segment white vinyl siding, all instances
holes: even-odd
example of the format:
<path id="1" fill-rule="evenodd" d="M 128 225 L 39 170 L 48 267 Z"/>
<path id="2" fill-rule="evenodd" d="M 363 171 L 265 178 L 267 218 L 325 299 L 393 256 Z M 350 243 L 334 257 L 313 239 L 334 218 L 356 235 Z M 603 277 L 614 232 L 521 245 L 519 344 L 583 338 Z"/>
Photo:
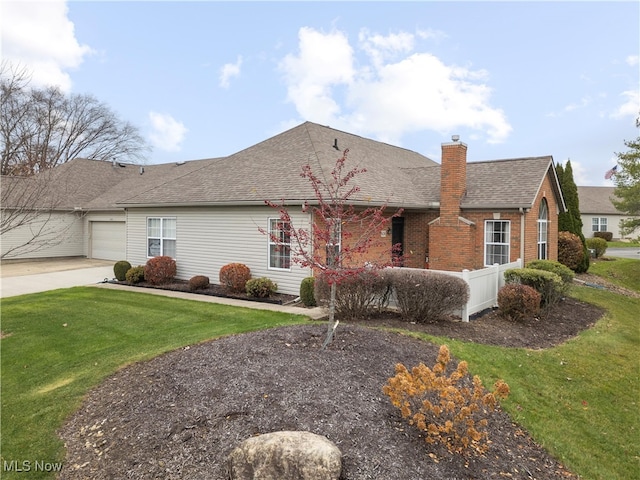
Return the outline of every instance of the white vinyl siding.
<path id="1" fill-rule="evenodd" d="M 83 239 L 83 221 L 79 215 L 69 212 L 54 212 L 43 214 L 29 224 L 10 230 L 3 234 L 0 242 L 3 256 L 7 254 L 6 259 L 18 259 L 84 256 Z M 20 248 L 14 250 L 15 246 Z"/>
<path id="2" fill-rule="evenodd" d="M 311 275 L 311 271 L 300 267 L 292 261 L 290 270 L 268 269 L 268 236 L 259 232 L 259 228 L 268 229 L 269 219 L 274 218 L 275 210 L 265 206 L 251 207 L 200 207 L 155 209 L 149 208 L 129 209 L 127 213 L 127 260 L 133 265 L 144 265 L 148 259 L 147 254 L 147 218 L 171 217 L 176 219 L 176 251 L 177 277 L 186 280 L 196 275 L 204 275 L 209 277 L 212 283 L 219 283 L 219 272 L 221 267 L 229 263 L 237 262 L 246 264 L 250 268 L 252 277 L 266 277 L 277 283 L 279 292 L 298 295 L 302 279 Z M 305 228 L 309 226 L 309 215 L 301 212 L 291 212 L 295 228 Z"/>

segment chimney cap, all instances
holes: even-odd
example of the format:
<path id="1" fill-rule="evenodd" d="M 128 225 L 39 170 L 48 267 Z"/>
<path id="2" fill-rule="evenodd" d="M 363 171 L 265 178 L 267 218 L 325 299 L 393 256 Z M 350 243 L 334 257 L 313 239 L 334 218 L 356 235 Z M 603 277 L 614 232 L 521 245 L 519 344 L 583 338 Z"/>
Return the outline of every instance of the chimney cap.
<path id="1" fill-rule="evenodd" d="M 452 135 L 452 137 L 451 138 L 453 142 L 458 142 L 460 140 L 460 136 L 458 135 Z"/>

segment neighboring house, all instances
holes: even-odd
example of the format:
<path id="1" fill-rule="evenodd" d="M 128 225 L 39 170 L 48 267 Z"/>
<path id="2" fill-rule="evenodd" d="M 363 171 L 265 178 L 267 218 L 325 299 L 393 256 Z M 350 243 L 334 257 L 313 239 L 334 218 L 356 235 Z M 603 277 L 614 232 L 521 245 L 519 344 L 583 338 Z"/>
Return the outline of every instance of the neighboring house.
<path id="1" fill-rule="evenodd" d="M 391 259 L 391 246 L 400 242 L 404 256 L 404 266 L 445 270 L 476 269 L 489 265 L 522 259 L 557 258 L 557 214 L 565 208 L 551 156 L 466 163 L 467 145 L 457 140 L 442 145 L 442 165 L 418 153 L 305 121 L 299 126 L 225 158 L 140 167 L 77 159 L 69 163 L 66 178 L 78 183 L 92 181 L 82 191 L 95 193 L 82 200 L 71 197 L 63 204 L 81 217 L 82 239 L 74 254 L 95 258 L 126 259 L 136 266 L 157 255 L 170 255 L 176 259 L 180 279 L 205 274 L 216 283 L 221 266 L 236 261 L 248 264 L 254 277 L 267 276 L 277 283 L 281 292 L 298 293 L 301 280 L 312 273 L 292 262 L 287 245 L 275 245 L 258 228 L 277 233 L 283 229 L 277 211 L 265 205 L 264 200 L 286 203 L 296 228 L 311 226 L 311 214 L 302 210 L 303 202 L 315 199 L 310 183 L 299 175 L 304 165 L 310 165 L 314 173 L 328 176 L 344 149 L 349 149 L 347 168 L 356 165 L 367 170 L 353 180 L 361 189 L 352 201 L 358 207 L 387 204 L 390 216 L 400 208 L 404 210 L 380 236 Z"/>
<path id="2" fill-rule="evenodd" d="M 613 240 L 627 239 L 632 237 L 622 235 L 620 231 L 620 221 L 632 218 L 625 215 L 616 208 L 612 202 L 615 197 L 615 187 L 585 186 L 578 186 L 579 208 L 583 225 L 582 230 L 585 238 L 590 238 L 594 237 L 594 232 L 611 232 Z"/>

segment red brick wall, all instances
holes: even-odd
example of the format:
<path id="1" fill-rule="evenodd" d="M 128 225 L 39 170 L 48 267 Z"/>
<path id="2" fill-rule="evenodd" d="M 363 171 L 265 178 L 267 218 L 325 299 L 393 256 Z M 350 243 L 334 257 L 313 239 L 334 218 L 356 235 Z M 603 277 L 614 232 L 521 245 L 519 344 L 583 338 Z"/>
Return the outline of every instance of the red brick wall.
<path id="1" fill-rule="evenodd" d="M 457 142 L 442 144 L 441 184 L 440 201 L 440 218 L 444 225 L 457 224 L 457 220 L 460 215 L 460 202 L 466 190 L 466 166 L 467 146 L 463 143 Z"/>
<path id="2" fill-rule="evenodd" d="M 429 268 L 439 270 L 444 270 L 459 271 L 463 269 L 473 269 L 475 264 L 474 257 L 476 249 L 475 246 L 476 226 L 459 221 L 457 225 L 445 225 L 440 222 L 436 222 L 430 225 L 429 240 Z"/>
<path id="3" fill-rule="evenodd" d="M 403 215 L 405 220 L 404 239 L 404 266 L 412 268 L 425 268 L 425 262 L 426 258 L 429 254 L 429 222 L 438 218 L 438 211 L 432 211 L 424 213 L 410 212 L 405 211 Z"/>

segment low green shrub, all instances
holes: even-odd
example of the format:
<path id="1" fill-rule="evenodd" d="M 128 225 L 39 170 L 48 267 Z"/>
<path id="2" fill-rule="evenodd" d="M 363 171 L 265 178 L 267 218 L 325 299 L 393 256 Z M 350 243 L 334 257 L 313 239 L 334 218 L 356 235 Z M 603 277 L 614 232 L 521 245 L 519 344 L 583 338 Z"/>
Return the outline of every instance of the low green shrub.
<path id="1" fill-rule="evenodd" d="M 114 263 L 114 274 L 115 278 L 119 281 L 126 281 L 126 274 L 128 270 L 132 267 L 130 263 L 126 260 L 122 260 Z"/>
<path id="2" fill-rule="evenodd" d="M 426 270 L 392 269 L 385 272 L 389 279 L 395 296 L 398 309 L 405 320 L 423 323 L 439 321 L 454 311 L 462 308 L 467 302 L 469 298 L 469 286 L 463 279 L 449 275 Z"/>
<path id="3" fill-rule="evenodd" d="M 530 317 L 536 315 L 540 312 L 541 300 L 541 294 L 533 288 L 527 285 L 517 284 L 507 284 L 499 290 L 497 299 L 499 315 L 509 320 L 519 321 Z"/>
<path id="4" fill-rule="evenodd" d="M 496 409 L 500 400 L 505 398 L 510 394 L 509 386 L 500 380 L 495 383 L 493 392 L 486 391 L 479 377 L 475 376 L 469 381 L 467 361 L 459 362 L 457 368 L 447 377 L 447 368 L 450 361 L 450 354 L 446 345 L 441 345 L 436 364 L 432 370 L 421 363 L 410 371 L 401 363 L 396 365 L 396 375 L 389 380 L 382 390 L 385 395 L 389 396 L 392 405 L 399 409 L 402 416 L 411 425 L 423 432 L 425 441 L 430 444 L 436 443 L 443 444 L 452 453 L 481 455 L 488 450 L 490 442 L 487 430 L 490 412 Z"/>
<path id="5" fill-rule="evenodd" d="M 177 266 L 175 260 L 169 256 L 157 256 L 148 260 L 145 266 L 145 280 L 151 284 L 158 285 L 168 283 L 175 278 L 177 271 Z"/>
<path id="6" fill-rule="evenodd" d="M 595 238 L 601 238 L 608 242 L 612 241 L 613 237 L 613 233 L 611 232 L 594 232 L 594 234 L 593 234 Z"/>
<path id="7" fill-rule="evenodd" d="M 210 285 L 210 281 L 209 277 L 201 275 L 197 275 L 189 279 L 188 285 L 190 290 L 194 291 L 206 288 Z"/>
<path id="8" fill-rule="evenodd" d="M 388 302 L 390 289 L 389 280 L 375 269 L 368 269 L 360 271 L 356 271 L 341 280 L 336 289 L 336 313 L 342 317 L 349 319 L 364 318 L 386 307 Z M 325 275 L 319 274 L 314 283 L 314 296 L 317 302 L 322 305 L 327 305 L 330 298 L 330 286 Z"/>
<path id="9" fill-rule="evenodd" d="M 510 269 L 504 272 L 506 284 L 518 284 L 527 285 L 535 289 L 541 296 L 541 306 L 548 307 L 558 302 L 567 292 L 569 285 L 564 283 L 559 275 L 555 273 L 542 270 L 528 268 Z"/>
<path id="10" fill-rule="evenodd" d="M 255 278 L 249 279 L 246 283 L 246 292 L 249 296 L 257 298 L 267 298 L 277 291 L 277 284 L 268 278 L 264 277 L 259 278 Z"/>
<path id="11" fill-rule="evenodd" d="M 586 239 L 586 245 L 588 249 L 593 250 L 596 258 L 600 258 L 600 257 L 604 256 L 608 246 L 607 240 L 601 237 L 595 237 Z M 610 233 L 608 232 L 595 232 L 598 233 Z"/>
<path id="12" fill-rule="evenodd" d="M 571 284 L 576 274 L 569 268 L 561 263 L 557 261 L 549 260 L 533 260 L 526 264 L 525 267 L 540 270 L 549 271 L 555 273 L 561 277 L 562 281 L 566 284 Z"/>
<path id="13" fill-rule="evenodd" d="M 222 267 L 219 272 L 219 276 L 220 284 L 224 286 L 229 292 L 236 293 L 245 292 L 246 285 L 247 281 L 251 279 L 251 273 L 249 267 L 241 263 L 230 263 Z"/>
<path id="14" fill-rule="evenodd" d="M 306 307 L 314 307 L 317 305 L 314 293 L 315 277 L 306 277 L 301 281 L 300 290 L 300 299 Z"/>
<path id="15" fill-rule="evenodd" d="M 563 231 L 558 233 L 558 261 L 575 272 L 582 270 L 585 256 L 585 248 L 580 237 L 570 232 Z"/>
<path id="16" fill-rule="evenodd" d="M 129 269 L 126 274 L 125 278 L 128 283 L 132 285 L 140 283 L 145 281 L 145 266 L 137 266 Z"/>

